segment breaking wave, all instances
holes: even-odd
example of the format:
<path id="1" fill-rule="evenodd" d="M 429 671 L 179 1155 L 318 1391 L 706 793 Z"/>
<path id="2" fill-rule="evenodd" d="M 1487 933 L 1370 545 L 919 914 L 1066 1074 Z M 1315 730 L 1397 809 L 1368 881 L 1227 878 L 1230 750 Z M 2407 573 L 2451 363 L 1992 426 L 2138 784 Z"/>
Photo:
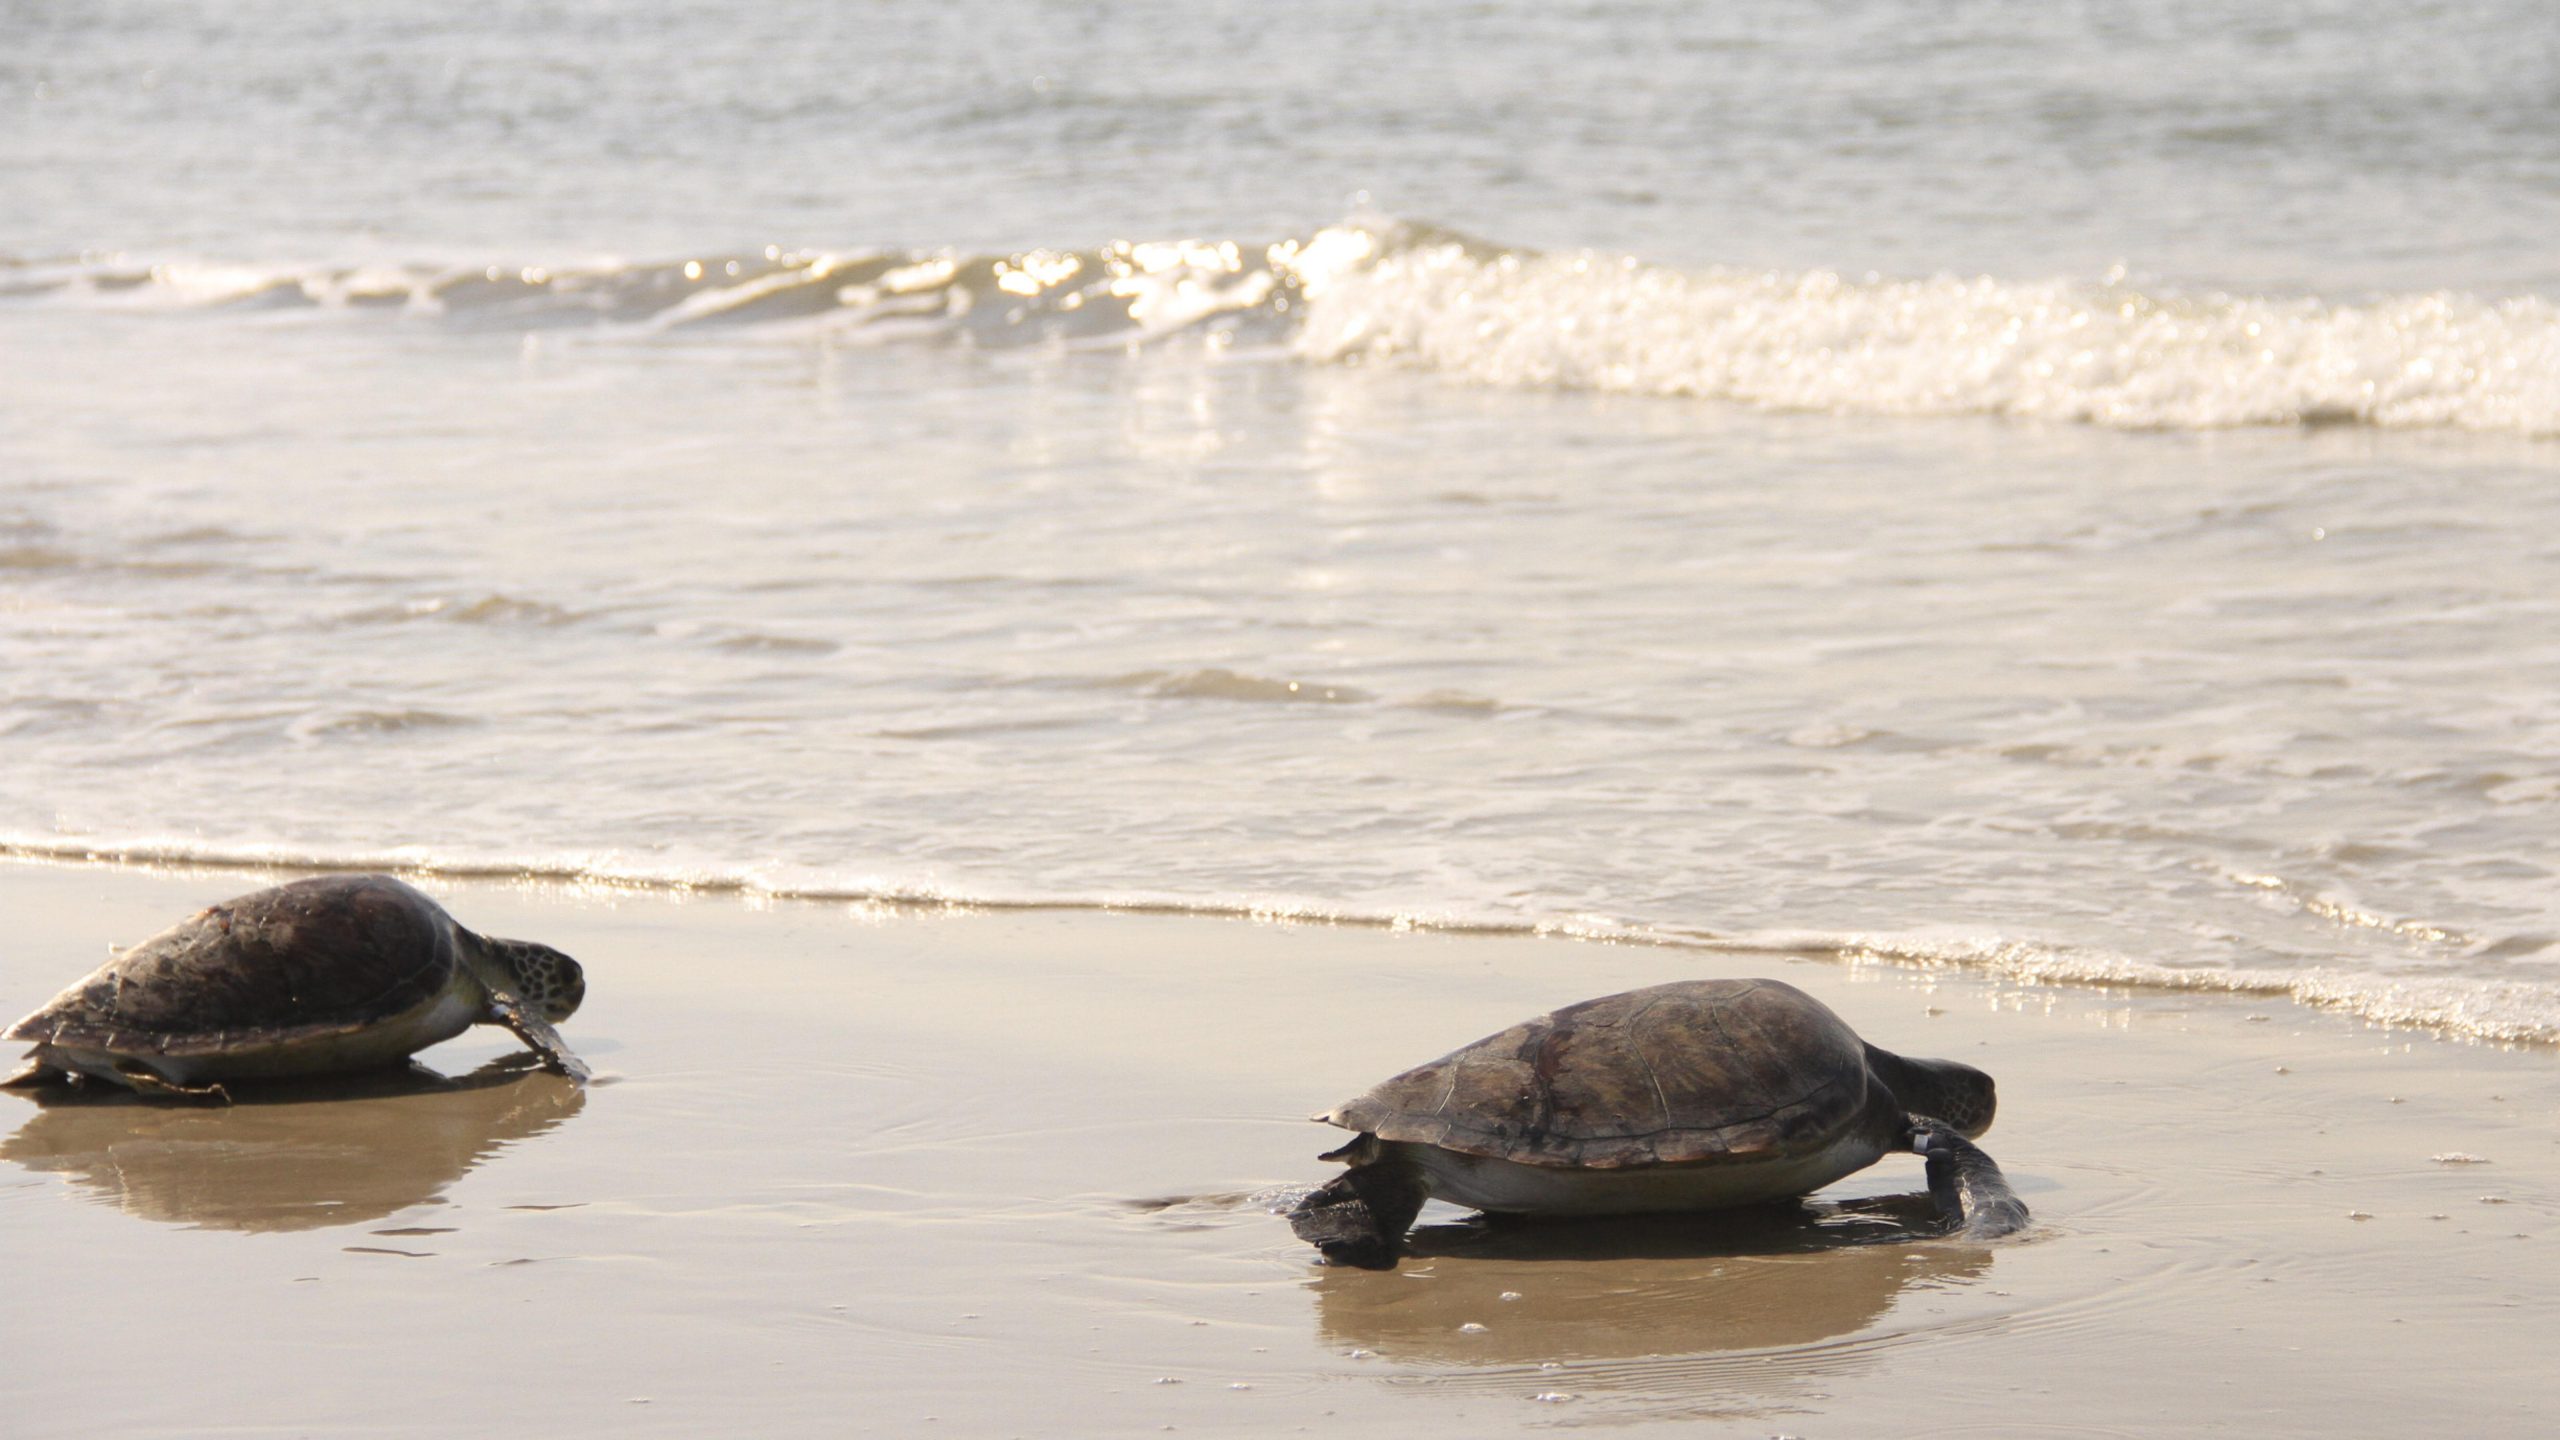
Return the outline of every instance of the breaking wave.
<path id="1" fill-rule="evenodd" d="M 934 341 L 989 347 L 1125 348 L 1186 334 L 1224 345 L 1285 346 L 1309 363 L 1399 365 L 1489 385 L 1708 399 L 1773 410 L 1888 416 L 1998 416 L 2137 429 L 2344 425 L 2560 436 L 2560 308 L 2543 296 L 2480 298 L 2445 291 L 2338 299 L 2151 293 L 2114 274 L 2097 279 L 1905 278 L 1731 268 L 1675 269 L 1597 252 L 1543 254 L 1498 246 L 1423 224 L 1359 219 L 1274 243 L 1180 240 L 981 256 L 948 251 L 765 251 L 646 264 L 356 267 L 280 271 L 95 257 L 0 261 L 0 296 L 228 310 L 382 312 L 484 331 L 608 327 L 648 333 L 744 328 L 863 342 Z"/>

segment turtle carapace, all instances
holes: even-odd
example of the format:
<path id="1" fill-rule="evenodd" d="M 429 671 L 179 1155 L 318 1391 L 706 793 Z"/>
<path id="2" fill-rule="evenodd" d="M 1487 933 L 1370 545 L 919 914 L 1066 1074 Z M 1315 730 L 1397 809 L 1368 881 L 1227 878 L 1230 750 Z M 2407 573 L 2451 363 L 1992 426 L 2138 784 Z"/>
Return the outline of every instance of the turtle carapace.
<path id="1" fill-rule="evenodd" d="M 1433 1196 L 1492 1213 L 1577 1216 L 1713 1210 L 1801 1196 L 1898 1151 L 1923 1155 L 1937 1204 L 1952 1230 L 1977 1239 L 2009 1233 L 2027 1218 L 1992 1159 L 1970 1142 L 1990 1126 L 1997 1101 L 1990 1076 L 1955 1062 L 1902 1058 L 1867 1044 L 1832 1011 L 1794 987 L 1772 980 L 1686 981 L 1589 1000 L 1526 1022 L 1399 1075 L 1315 1119 L 1358 1133 L 1327 1156 L 1352 1167 L 1292 1210 L 1293 1229 L 1337 1263 L 1386 1268 L 1424 1201 Z"/>

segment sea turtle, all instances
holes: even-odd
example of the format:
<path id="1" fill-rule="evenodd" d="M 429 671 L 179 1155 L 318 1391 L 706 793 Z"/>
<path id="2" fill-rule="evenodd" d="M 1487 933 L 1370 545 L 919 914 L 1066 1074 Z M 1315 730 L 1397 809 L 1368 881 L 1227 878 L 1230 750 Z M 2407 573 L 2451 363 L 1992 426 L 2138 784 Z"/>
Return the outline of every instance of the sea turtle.
<path id="1" fill-rule="evenodd" d="M 1993 1120 L 1995 1088 L 1988 1074 L 1956 1062 L 1902 1058 L 1867 1044 L 1832 1011 L 1791 985 L 1766 979 L 1677 982 L 1589 1000 L 1514 1026 L 1398 1076 L 1314 1119 L 1357 1132 L 1357 1139 L 1323 1156 L 1351 1167 L 1291 1210 L 1292 1228 L 1336 1263 L 1387 1269 L 1425 1199 L 1432 1196 L 1502 1215 L 1581 1216 L 1710 1210 L 1800 1196 L 1901 1150 L 1924 1156 L 1933 1197 L 1952 1232 L 1983 1239 L 2020 1229 L 2028 1215 L 1989 1156 L 1971 1143 Z"/>
<path id="2" fill-rule="evenodd" d="M 151 1095 L 227 1099 L 219 1081 L 351 1071 L 392 1064 L 481 1022 L 505 1025 L 525 1041 L 551 1070 L 583 1082 L 590 1074 L 552 1027 L 575 1012 L 584 995 L 583 973 L 574 959 L 539 944 L 479 936 L 454 921 L 438 903 L 396 878 L 367 875 L 311 878 L 259 891 L 205 909 L 120 954 L 0 1036 L 35 1043 L 25 1067 L 0 1085 L 35 1086 L 94 1076 Z"/>

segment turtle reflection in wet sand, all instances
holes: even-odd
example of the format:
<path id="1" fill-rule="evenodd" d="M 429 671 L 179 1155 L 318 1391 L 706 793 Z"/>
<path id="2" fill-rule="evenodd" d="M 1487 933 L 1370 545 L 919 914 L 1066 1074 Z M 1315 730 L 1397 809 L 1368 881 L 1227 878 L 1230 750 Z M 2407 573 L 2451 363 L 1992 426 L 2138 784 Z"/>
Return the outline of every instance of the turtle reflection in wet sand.
<path id="1" fill-rule="evenodd" d="M 252 1232 L 301 1231 L 373 1223 L 406 1210 L 439 1204 L 443 1193 L 502 1152 L 550 1132 L 582 1112 L 587 1087 L 539 1070 L 533 1057 L 521 1051 L 490 1059 L 466 1074 L 447 1077 L 420 1065 L 240 1088 L 234 1104 L 168 1105 L 120 1092 L 81 1103 L 44 1105 L 0 1143 L 0 1162 L 65 1179 L 73 1194 L 138 1219 L 200 1228 Z"/>
<path id="2" fill-rule="evenodd" d="M 0 1036 L 34 1043 L 25 1068 L 0 1084 L 23 1087 L 104 1081 L 152 1096 L 225 1100 L 223 1081 L 345 1073 L 394 1065 L 481 1022 L 512 1029 L 554 1072 L 582 1081 L 590 1074 L 553 1028 L 576 1011 L 585 991 L 577 962 L 545 945 L 480 936 L 455 922 L 435 901 L 395 878 L 373 875 L 319 877 L 270 888 L 207 908 L 119 955 Z"/>
<path id="3" fill-rule="evenodd" d="M 1700 1211 L 1766 1203 L 1803 1195 L 1900 1150 L 1924 1157 L 1932 1196 L 1949 1233 L 1982 1240 L 2021 1229 L 2028 1215 L 1989 1156 L 1970 1142 L 1989 1128 L 1997 1102 L 1990 1076 L 1955 1062 L 1902 1058 L 1867 1044 L 1827 1007 L 1782 981 L 1685 981 L 1586 1001 L 1524 1023 L 1397 1076 L 1316 1119 L 1359 1133 L 1327 1156 L 1352 1167 L 1291 1210 L 1292 1228 L 1334 1263 L 1388 1269 L 1424 1201 L 1433 1196 L 1498 1215 L 1597 1216 Z"/>

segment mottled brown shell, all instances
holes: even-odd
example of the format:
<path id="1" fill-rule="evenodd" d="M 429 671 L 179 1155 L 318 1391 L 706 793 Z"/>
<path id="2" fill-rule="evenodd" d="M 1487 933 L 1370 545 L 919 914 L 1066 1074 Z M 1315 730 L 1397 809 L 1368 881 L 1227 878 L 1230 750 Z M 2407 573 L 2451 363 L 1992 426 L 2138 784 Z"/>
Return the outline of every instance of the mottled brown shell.
<path id="1" fill-rule="evenodd" d="M 1778 1159 L 1820 1149 L 1873 1117 L 1890 1092 L 1870 1078 L 1864 1042 L 1837 1015 L 1804 993 L 1778 981 L 1677 982 L 1582 1002 L 1516 1026 L 1390 1079 L 1320 1119 L 1380 1137 L 1541 1166 L 1605 1169 L 1704 1161 Z"/>
<path id="2" fill-rule="evenodd" d="M 437 998 L 454 982 L 458 964 L 454 925 L 438 904 L 409 886 L 385 876 L 330 876 L 294 882 L 212 906 L 127 950 L 9 1030 L 4 1038 L 133 1053 L 200 1055 L 344 1034 L 408 1013 Z"/>

